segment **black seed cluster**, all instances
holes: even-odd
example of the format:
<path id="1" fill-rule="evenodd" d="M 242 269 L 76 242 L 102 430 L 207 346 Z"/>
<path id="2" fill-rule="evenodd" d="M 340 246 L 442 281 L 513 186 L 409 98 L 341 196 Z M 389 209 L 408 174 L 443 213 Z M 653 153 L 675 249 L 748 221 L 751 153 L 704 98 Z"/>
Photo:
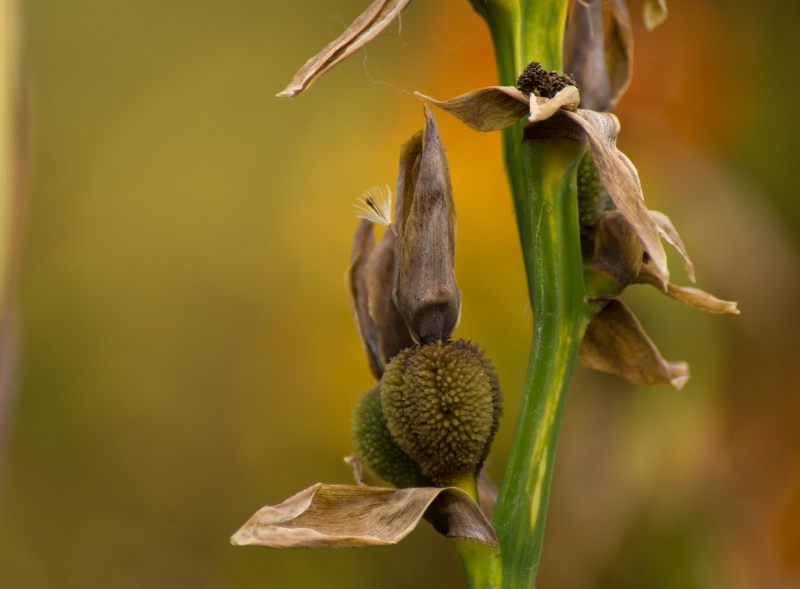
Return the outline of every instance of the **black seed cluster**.
<path id="1" fill-rule="evenodd" d="M 375 474 L 398 488 L 431 486 L 431 481 L 423 475 L 418 465 L 399 447 L 390 433 L 382 410 L 380 388 L 376 386 L 362 395 L 353 414 L 352 431 L 356 454 Z"/>
<path id="2" fill-rule="evenodd" d="M 484 358 L 477 345 L 461 340 L 432 343 L 421 347 L 408 348 L 397 355 L 387 367 L 381 383 L 381 399 L 389 430 L 401 449 L 416 461 L 423 473 L 439 486 L 445 486 L 466 475 L 476 475 L 487 455 L 502 413 L 502 397 L 497 376 L 490 361 Z"/>
<path id="3" fill-rule="evenodd" d="M 572 76 L 554 71 L 547 72 L 539 62 L 531 62 L 525 69 L 518 79 L 516 85 L 518 89 L 526 93 L 547 98 L 553 98 L 557 92 L 570 85 L 577 86 L 576 81 Z"/>

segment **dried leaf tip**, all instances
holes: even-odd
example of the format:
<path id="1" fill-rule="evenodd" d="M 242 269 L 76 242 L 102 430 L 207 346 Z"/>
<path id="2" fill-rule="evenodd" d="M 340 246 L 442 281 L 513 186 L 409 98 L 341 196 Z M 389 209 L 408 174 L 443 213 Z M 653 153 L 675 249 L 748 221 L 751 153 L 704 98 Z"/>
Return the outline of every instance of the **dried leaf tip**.
<path id="1" fill-rule="evenodd" d="M 668 15 L 666 0 L 646 0 L 644 7 L 644 15 L 645 25 L 649 32 L 651 31 L 664 22 Z"/>
<path id="2" fill-rule="evenodd" d="M 310 58 L 295 75 L 287 87 L 275 96 L 280 97 L 292 98 L 303 92 L 319 77 L 346 59 L 375 38 L 382 31 L 392 23 L 411 0 L 374 0 L 360 16 L 336 39 L 323 48 L 318 54 Z"/>
<path id="3" fill-rule="evenodd" d="M 387 183 L 385 190 L 378 186 L 372 186 L 364 191 L 362 193 L 354 206 L 358 217 L 386 227 L 392 227 L 392 201 L 393 203 L 392 191 Z"/>

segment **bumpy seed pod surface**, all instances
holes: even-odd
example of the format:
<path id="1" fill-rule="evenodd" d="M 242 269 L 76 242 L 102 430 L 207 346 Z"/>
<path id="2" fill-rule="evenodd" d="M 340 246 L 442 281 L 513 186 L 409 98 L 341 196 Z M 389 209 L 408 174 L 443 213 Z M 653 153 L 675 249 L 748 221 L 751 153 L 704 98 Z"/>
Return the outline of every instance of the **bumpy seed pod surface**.
<path id="1" fill-rule="evenodd" d="M 463 477 L 476 475 L 487 455 L 502 413 L 502 398 L 497 377 L 490 361 L 484 358 L 477 345 L 460 340 L 433 343 L 420 347 L 409 348 L 397 355 L 387 367 L 381 385 L 381 398 L 388 429 L 402 450 L 416 461 L 423 473 L 437 485 L 444 486 L 452 483 Z"/>
<path id="2" fill-rule="evenodd" d="M 353 414 L 352 425 L 352 433 L 356 454 L 375 474 L 398 488 L 431 486 L 431 481 L 423 475 L 419 466 L 397 444 L 390 433 L 382 409 L 380 387 L 376 386 L 362 395 Z"/>

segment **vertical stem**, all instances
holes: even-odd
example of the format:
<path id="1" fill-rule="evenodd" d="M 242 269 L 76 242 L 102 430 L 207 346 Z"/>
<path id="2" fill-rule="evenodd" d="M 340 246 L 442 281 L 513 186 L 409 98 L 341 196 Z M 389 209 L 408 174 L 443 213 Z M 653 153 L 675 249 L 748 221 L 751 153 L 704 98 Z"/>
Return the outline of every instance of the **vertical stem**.
<path id="1" fill-rule="evenodd" d="M 504 587 L 533 587 L 538 566 L 560 422 L 582 337 L 591 315 L 591 307 L 586 303 L 582 270 L 575 177 L 578 164 L 585 148 L 583 141 L 568 138 L 548 137 L 524 140 L 521 148 L 529 192 L 518 223 L 524 226 L 521 236 L 526 249 L 534 315 L 533 343 L 527 378 L 511 453 L 493 518 L 501 548 Z"/>
<path id="2" fill-rule="evenodd" d="M 560 423 L 582 338 L 593 311 L 585 301 L 586 294 L 582 270 L 575 175 L 578 163 L 585 148 L 582 138 L 564 136 L 563 129 L 523 139 L 522 124 L 503 131 L 503 152 L 516 214 L 534 316 L 533 342 L 526 382 L 510 457 L 493 518 L 501 549 L 502 587 L 533 588 L 538 567 Z M 539 61 L 548 70 L 562 70 L 563 37 L 569 0 L 472 0 L 473 6 L 486 20 L 492 35 L 500 84 L 512 86 L 528 62 Z"/>

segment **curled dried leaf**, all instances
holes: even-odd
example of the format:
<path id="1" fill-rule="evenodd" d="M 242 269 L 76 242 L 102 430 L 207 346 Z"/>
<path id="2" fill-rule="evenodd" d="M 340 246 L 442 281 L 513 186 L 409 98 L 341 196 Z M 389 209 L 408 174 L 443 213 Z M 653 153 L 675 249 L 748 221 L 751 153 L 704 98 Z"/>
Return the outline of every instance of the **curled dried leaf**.
<path id="1" fill-rule="evenodd" d="M 560 110 L 568 110 L 572 111 L 576 110 L 581 99 L 578 89 L 574 86 L 567 86 L 559 91 L 551 98 L 531 96 L 529 122 L 532 123 L 548 119 Z"/>
<path id="2" fill-rule="evenodd" d="M 617 208 L 624 216 L 641 242 L 652 261 L 661 284 L 662 290 L 666 290 L 669 275 L 666 254 L 661 243 L 659 228 L 645 204 L 637 170 L 629 158 L 616 147 L 616 140 L 620 130 L 620 125 L 616 116 L 610 113 L 602 113 L 581 109 L 574 112 L 562 111 L 585 131 L 590 142 L 592 157 L 603 185 Z"/>
<path id="3" fill-rule="evenodd" d="M 367 264 L 369 258 L 375 247 L 372 223 L 367 220 L 362 220 L 355 233 L 351 254 L 350 265 L 345 275 L 345 282 L 358 333 L 366 353 L 370 370 L 375 378 L 379 380 L 383 372 L 383 364 L 380 359 L 377 328 L 368 311 Z"/>
<path id="4" fill-rule="evenodd" d="M 739 315 L 740 313 L 736 302 L 721 300 L 706 292 L 696 288 L 678 286 L 670 283 L 666 294 L 670 297 L 684 304 L 693 308 L 711 313 L 720 314 L 730 314 Z"/>
<path id="5" fill-rule="evenodd" d="M 599 111 L 610 111 L 614 108 L 629 84 L 632 72 L 633 35 L 629 16 L 624 0 L 611 0 L 607 2 L 576 2 L 566 30 L 564 54 L 565 71 L 574 76 L 581 91 L 582 108 Z"/>
<path id="6" fill-rule="evenodd" d="M 530 97 L 515 87 L 507 86 L 491 86 L 469 92 L 448 100 L 440 101 L 415 91 L 416 95 L 452 114 L 474 130 L 482 132 L 501 130 L 516 123 L 530 111 Z"/>
<path id="7" fill-rule="evenodd" d="M 396 239 L 392 231 L 386 231 L 379 245 L 375 246 L 373 224 L 368 220 L 362 220 L 356 231 L 352 248 L 350 265 L 345 276 L 345 281 L 358 332 L 365 350 L 371 372 L 377 381 L 381 378 L 386 364 L 400 351 L 413 343 L 405 322 L 391 298 L 391 293 L 394 277 L 395 243 Z"/>
<path id="8" fill-rule="evenodd" d="M 583 364 L 590 368 L 620 376 L 637 385 L 655 385 L 668 384 L 680 390 L 689 379 L 688 365 L 683 362 L 669 362 L 665 360 L 645 333 L 637 319 L 620 300 L 613 297 L 604 297 L 592 300 L 604 306 L 601 312 L 590 322 L 583 340 L 579 356 Z"/>
<path id="9" fill-rule="evenodd" d="M 650 32 L 665 21 L 668 15 L 666 0 L 645 0 L 644 9 L 644 19 L 646 27 Z"/>
<path id="10" fill-rule="evenodd" d="M 405 321 L 394 302 L 391 295 L 393 286 L 396 256 L 395 252 L 397 238 L 391 230 L 385 232 L 381 241 L 375 249 L 367 264 L 368 312 L 378 330 L 378 352 L 381 366 L 385 367 L 394 356 L 402 350 L 413 344 L 412 338 Z"/>
<path id="11" fill-rule="evenodd" d="M 592 264 L 595 268 L 609 275 L 619 285 L 623 288 L 632 283 L 638 278 L 643 262 L 643 246 L 622 213 L 618 211 L 608 211 L 600 217 L 594 237 L 594 253 Z"/>
<path id="12" fill-rule="evenodd" d="M 695 288 L 679 286 L 669 283 L 665 294 L 671 298 L 688 306 L 695 309 L 711 313 L 720 314 L 730 314 L 739 315 L 740 313 L 736 302 L 721 300 L 706 292 Z M 639 276 L 636 282 L 658 286 L 657 279 L 653 276 L 652 271 L 647 265 L 643 266 Z"/>
<path id="13" fill-rule="evenodd" d="M 439 532 L 448 537 L 475 541 L 497 548 L 497 538 L 491 525 L 475 502 L 463 491 L 454 487 L 440 488 L 424 487 L 397 489 L 349 485 L 331 485 L 317 483 L 275 506 L 266 506 L 257 511 L 231 539 L 233 545 L 256 545 L 275 548 L 304 548 L 327 547 L 336 548 L 396 544 L 413 530 L 424 515 Z"/>
<path id="14" fill-rule="evenodd" d="M 693 284 L 696 280 L 693 263 L 689 257 L 685 247 L 681 239 L 679 234 L 668 217 L 662 213 L 650 210 L 650 215 L 657 225 L 662 238 L 675 248 L 680 254 L 684 261 L 685 269 L 689 279 Z"/>
<path id="15" fill-rule="evenodd" d="M 295 75 L 287 87 L 276 96 L 291 98 L 297 96 L 306 89 L 318 78 L 371 41 L 393 21 L 409 3 L 411 0 L 375 0 L 370 5 L 339 37 L 330 43 L 316 55 L 308 60 L 304 65 Z"/>

